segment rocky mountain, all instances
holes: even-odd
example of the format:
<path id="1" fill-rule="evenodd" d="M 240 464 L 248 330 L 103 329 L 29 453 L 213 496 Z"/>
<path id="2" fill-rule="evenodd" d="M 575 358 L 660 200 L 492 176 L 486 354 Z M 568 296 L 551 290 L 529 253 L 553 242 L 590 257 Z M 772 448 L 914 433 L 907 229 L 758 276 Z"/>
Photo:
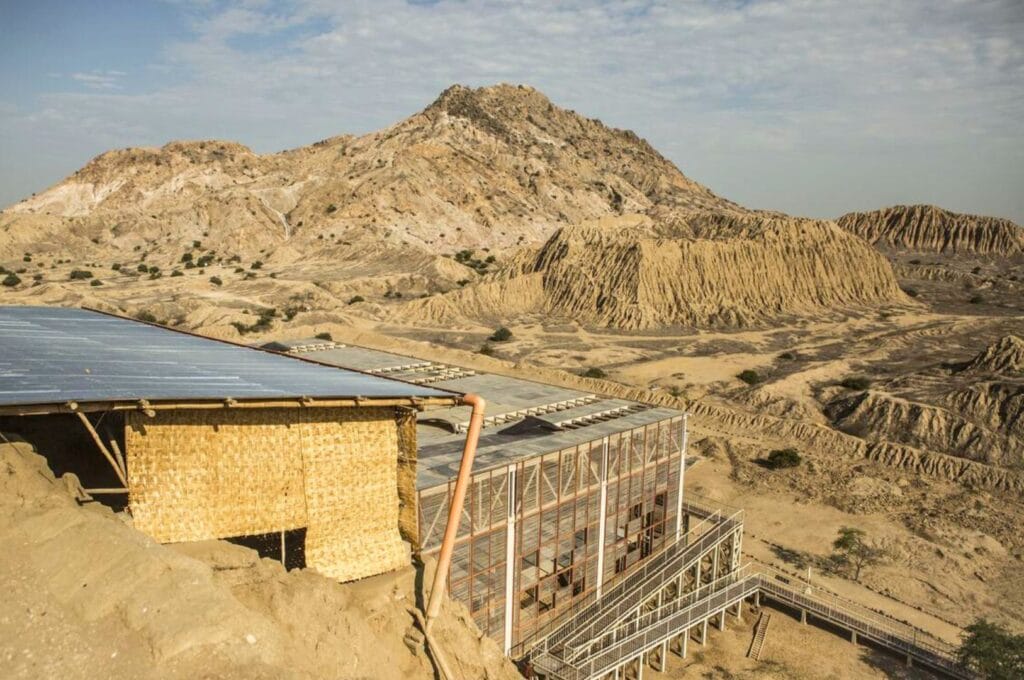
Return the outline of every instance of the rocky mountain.
<path id="1" fill-rule="evenodd" d="M 643 329 L 668 326 L 749 326 L 784 316 L 804 316 L 857 307 L 910 302 L 899 289 L 888 262 L 861 240 L 842 231 L 834 223 L 759 214 L 737 215 L 697 212 L 657 219 L 641 216 L 608 219 L 560 229 L 538 250 L 523 257 L 500 276 L 448 294 L 407 303 L 403 317 L 414 323 L 449 323 L 467 319 L 507 319 L 533 313 L 575 320 L 584 324 L 625 329 Z"/>
<path id="2" fill-rule="evenodd" d="M 935 206 L 923 205 L 904 206 L 900 205 L 875 211 L 849 213 L 837 219 L 837 223 L 844 229 L 863 238 L 874 245 L 888 249 L 928 253 L 1012 256 L 1024 253 L 1024 229 L 1009 220 L 999 218 L 955 213 Z"/>
<path id="3" fill-rule="evenodd" d="M 354 244 L 370 243 L 437 254 L 468 248 L 499 248 L 542 241 L 560 226 L 607 215 L 663 209 L 740 209 L 689 179 L 633 132 L 615 129 L 556 106 L 537 90 L 522 86 L 501 85 L 477 89 L 453 86 L 421 112 L 386 129 L 359 137 L 341 136 L 282 153 L 260 155 L 237 143 L 220 141 L 174 142 L 159 148 L 136 148 L 106 152 L 51 189 L 9 207 L 0 216 L 0 256 L 21 256 L 24 251 L 62 255 L 147 253 L 151 261 L 172 261 L 181 255 L 181 244 L 197 240 L 221 256 L 270 257 L 282 262 L 345 257 Z"/>
<path id="4" fill-rule="evenodd" d="M 340 136 L 287 152 L 261 156 L 233 142 L 175 142 L 158 149 L 128 149 L 105 153 L 56 186 L 0 213 L 0 264 L 22 270 L 12 288 L 59 302 L 107 301 L 125 312 L 146 303 L 157 317 L 216 326 L 216 334 L 250 322 L 221 314 L 217 322 L 196 298 L 207 298 L 218 309 L 250 310 L 254 304 L 308 311 L 346 309 L 380 321 L 397 313 L 413 323 L 500 318 L 541 312 L 591 325 L 629 329 L 671 326 L 747 326 L 786 316 L 801 316 L 906 302 L 884 257 L 832 223 L 744 209 L 689 179 L 640 137 L 558 107 L 532 87 L 500 85 L 476 89 L 452 86 L 423 111 L 384 130 L 360 137 Z M 409 305 L 407 299 L 434 296 Z"/>

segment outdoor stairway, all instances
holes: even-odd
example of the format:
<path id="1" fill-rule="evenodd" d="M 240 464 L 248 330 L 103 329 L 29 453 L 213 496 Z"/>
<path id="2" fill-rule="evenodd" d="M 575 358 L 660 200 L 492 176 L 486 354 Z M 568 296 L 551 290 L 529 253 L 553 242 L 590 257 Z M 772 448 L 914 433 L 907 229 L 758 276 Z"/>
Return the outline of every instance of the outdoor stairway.
<path id="1" fill-rule="evenodd" d="M 766 639 L 767 633 L 771 618 L 771 614 L 767 612 L 762 612 L 759 617 L 754 634 L 747 656 L 755 660 L 759 660 Z"/>
<path id="2" fill-rule="evenodd" d="M 558 617 L 545 635 L 531 645 L 528 657 L 535 673 L 551 680 L 587 680 L 606 677 L 623 677 L 629 666 L 638 670 L 647 663 L 664 669 L 668 650 L 685 657 L 689 635 L 698 626 L 704 642 L 709 621 L 716 618 L 719 627 L 724 629 L 727 611 L 734 608 L 738 617 L 743 601 L 754 596 L 782 604 L 850 631 L 854 639 L 862 638 L 901 654 L 907 660 L 956 678 L 970 678 L 958 665 L 954 648 L 909 625 L 823 591 L 813 592 L 809 585 L 787 576 L 736 564 L 724 565 L 725 575 L 712 571 L 713 581 L 705 582 L 699 565 L 710 552 L 717 562 L 721 545 L 737 540 L 737 532 L 742 532 L 742 514 L 728 515 L 690 504 L 684 512 L 704 519 L 695 527 L 608 590 L 600 600 L 593 596 Z M 758 623 L 748 656 L 759 657 L 764 644 L 769 618 L 766 612 Z M 689 569 L 695 569 L 697 578 L 683 587 Z M 734 541 L 732 554 L 738 557 Z"/>

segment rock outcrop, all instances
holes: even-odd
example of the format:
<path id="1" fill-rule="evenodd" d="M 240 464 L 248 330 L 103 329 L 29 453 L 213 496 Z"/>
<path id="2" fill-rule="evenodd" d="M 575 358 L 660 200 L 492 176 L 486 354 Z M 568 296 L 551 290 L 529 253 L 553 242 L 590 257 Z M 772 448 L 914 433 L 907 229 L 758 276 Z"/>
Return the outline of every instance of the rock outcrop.
<path id="1" fill-rule="evenodd" d="M 961 367 L 960 371 L 984 372 L 1008 375 L 1019 375 L 1024 374 L 1024 339 L 1014 335 L 1007 335 L 994 342 Z"/>
<path id="2" fill-rule="evenodd" d="M 561 229 L 537 251 L 522 259 L 502 275 L 455 293 L 407 303 L 403 314 L 411 320 L 446 322 L 470 319 L 498 319 L 533 313 L 572 319 L 585 324 L 622 329 L 641 329 L 671 326 L 750 326 L 783 316 L 800 316 L 856 307 L 910 302 L 899 289 L 888 262 L 860 240 L 843 232 L 834 223 L 766 215 L 734 215 L 673 212 L 658 220 L 636 216 L 604 220 Z"/>
<path id="3" fill-rule="evenodd" d="M 1021 416 L 1024 389 L 1018 390 L 1012 395 L 1002 395 L 1009 410 L 1006 422 L 976 422 L 969 416 L 984 413 L 986 405 L 991 406 L 992 400 L 980 401 L 989 394 L 983 391 L 965 390 L 952 395 L 949 407 L 911 401 L 887 394 L 869 391 L 830 403 L 826 411 L 836 426 L 843 431 L 875 443 L 897 443 L 965 458 L 989 464 L 1010 465 L 1024 461 L 1024 439 L 1017 436 L 1015 423 Z"/>
<path id="4" fill-rule="evenodd" d="M 844 229 L 863 238 L 874 245 L 888 249 L 928 253 L 989 255 L 994 256 L 1014 256 L 1024 253 L 1024 229 L 1009 220 L 999 218 L 955 213 L 929 204 L 909 206 L 896 206 L 870 212 L 856 212 L 843 215 L 836 222 Z"/>

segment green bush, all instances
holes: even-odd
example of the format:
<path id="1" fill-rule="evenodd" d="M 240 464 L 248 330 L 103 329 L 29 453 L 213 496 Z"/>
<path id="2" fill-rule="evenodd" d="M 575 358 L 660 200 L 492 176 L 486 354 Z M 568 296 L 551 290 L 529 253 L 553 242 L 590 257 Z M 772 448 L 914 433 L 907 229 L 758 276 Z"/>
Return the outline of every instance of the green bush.
<path id="1" fill-rule="evenodd" d="M 121 263 L 116 263 L 112 264 L 111 269 L 114 271 L 120 271 L 121 267 Z"/>
<path id="2" fill-rule="evenodd" d="M 906 286 L 900 288 L 905 294 L 912 298 L 916 298 L 919 296 L 919 292 L 915 288 Z"/>
<path id="3" fill-rule="evenodd" d="M 1024 635 L 1015 635 L 1002 626 L 982 618 L 967 626 L 964 630 L 962 643 L 958 651 L 958 660 L 962 666 L 986 680 L 1009 680 L 1024 677 Z"/>
<path id="4" fill-rule="evenodd" d="M 332 333 L 328 332 L 322 332 L 317 334 L 316 334 L 315 338 L 327 341 L 333 341 Z"/>
<path id="5" fill-rule="evenodd" d="M 255 261 L 250 265 L 250 269 L 255 270 L 261 269 L 263 266 L 263 262 L 259 260 L 258 260 L 256 261 Z"/>
<path id="6" fill-rule="evenodd" d="M 336 205 L 332 203 L 327 206 L 325 210 L 328 214 L 334 213 L 337 209 Z"/>
<path id="7" fill-rule="evenodd" d="M 217 276 L 212 276 L 209 280 L 213 285 L 218 286 L 222 286 L 223 282 L 221 278 Z"/>
<path id="8" fill-rule="evenodd" d="M 489 341 L 496 342 L 508 342 L 513 336 L 512 332 L 507 327 L 499 327 L 488 339 Z"/>
<path id="9" fill-rule="evenodd" d="M 348 300 L 348 304 L 350 305 L 366 301 L 364 297 L 359 295 L 355 295 Z"/>
<path id="10" fill-rule="evenodd" d="M 763 381 L 763 377 L 757 372 L 751 369 L 745 369 L 737 375 L 738 379 L 750 385 L 758 384 Z"/>
<path id="11" fill-rule="evenodd" d="M 135 318 L 141 321 L 149 323 L 157 323 L 157 318 L 153 314 L 147 311 L 139 311 L 135 316 Z"/>
<path id="12" fill-rule="evenodd" d="M 867 389 L 871 386 L 871 381 L 869 378 L 862 376 L 851 376 L 843 379 L 839 384 L 843 387 L 847 389 L 862 391 Z"/>
<path id="13" fill-rule="evenodd" d="M 137 270 L 140 273 L 148 273 L 149 269 L 149 268 L 146 264 L 142 263 L 138 265 Z"/>
<path id="14" fill-rule="evenodd" d="M 103 285 L 102 281 L 98 279 L 93 279 L 90 283 L 90 285 L 94 287 Z"/>
<path id="15" fill-rule="evenodd" d="M 21 279 L 15 273 L 11 272 L 6 275 L 6 277 L 2 280 L 2 284 L 7 287 L 13 287 L 18 285 L 21 283 Z"/>
<path id="16" fill-rule="evenodd" d="M 84 280 L 93 278 L 93 274 L 90 270 L 85 270 L 75 269 L 70 272 L 69 279 L 72 280 Z"/>
<path id="17" fill-rule="evenodd" d="M 969 300 L 969 304 L 979 304 L 984 303 L 985 300 L 983 296 L 979 295 L 973 295 Z"/>
<path id="18" fill-rule="evenodd" d="M 493 347 L 490 343 L 485 343 L 479 348 L 478 353 L 487 356 L 495 356 L 495 351 Z"/>
<path id="19" fill-rule="evenodd" d="M 764 467 L 774 470 L 779 469 L 798 467 L 802 461 L 802 458 L 797 450 L 793 448 L 772 450 L 763 462 Z"/>
<path id="20" fill-rule="evenodd" d="M 581 373 L 582 377 L 590 378 L 601 379 L 607 378 L 607 373 L 603 369 L 596 367 L 592 367 Z"/>
<path id="21" fill-rule="evenodd" d="M 173 277 L 180 277 L 184 275 L 180 270 L 176 269 L 171 272 L 170 276 Z"/>
<path id="22" fill-rule="evenodd" d="M 189 252 L 185 252 L 181 257 L 180 262 L 185 263 L 192 262 L 193 258 L 193 253 Z"/>

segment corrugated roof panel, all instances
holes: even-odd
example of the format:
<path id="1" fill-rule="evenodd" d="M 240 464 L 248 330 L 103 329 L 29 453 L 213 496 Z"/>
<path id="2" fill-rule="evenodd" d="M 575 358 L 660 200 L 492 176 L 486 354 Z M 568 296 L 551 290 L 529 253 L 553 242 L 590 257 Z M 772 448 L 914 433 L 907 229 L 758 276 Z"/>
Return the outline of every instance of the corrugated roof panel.
<path id="1" fill-rule="evenodd" d="M 282 398 L 364 398 L 453 397 L 452 392 L 397 381 L 235 345 L 88 310 L 65 308 L 0 306 L 0 405 L 50 404 L 71 401 L 117 401 L 147 399 L 153 401 Z"/>

